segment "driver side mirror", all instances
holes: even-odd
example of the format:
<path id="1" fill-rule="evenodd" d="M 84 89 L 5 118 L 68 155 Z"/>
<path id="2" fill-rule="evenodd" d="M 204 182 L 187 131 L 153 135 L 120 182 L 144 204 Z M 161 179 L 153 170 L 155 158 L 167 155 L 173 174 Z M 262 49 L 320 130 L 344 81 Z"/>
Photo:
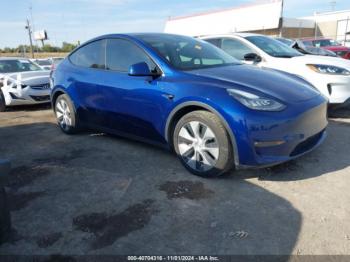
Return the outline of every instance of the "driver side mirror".
<path id="1" fill-rule="evenodd" d="M 245 55 L 244 56 L 244 60 L 247 61 L 252 61 L 258 63 L 262 61 L 261 55 L 260 57 L 258 54 L 254 53 L 249 53 Z"/>
<path id="2" fill-rule="evenodd" d="M 129 71 L 129 76 L 151 76 L 153 75 L 148 66 L 147 63 L 143 62 L 139 62 L 141 63 L 134 64 L 130 66 Z"/>

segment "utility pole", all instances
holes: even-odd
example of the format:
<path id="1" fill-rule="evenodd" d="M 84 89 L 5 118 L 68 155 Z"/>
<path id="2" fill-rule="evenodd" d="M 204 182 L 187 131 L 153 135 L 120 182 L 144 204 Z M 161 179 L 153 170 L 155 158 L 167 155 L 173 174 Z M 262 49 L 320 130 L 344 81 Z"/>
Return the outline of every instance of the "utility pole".
<path id="1" fill-rule="evenodd" d="M 29 30 L 28 31 L 28 34 L 30 42 L 30 49 L 32 58 L 34 58 L 33 46 L 32 39 L 32 34 L 30 24 L 28 18 L 26 21 L 27 23 L 25 27 L 25 29 Z"/>
<path id="2" fill-rule="evenodd" d="M 315 26 L 315 36 L 314 36 L 316 40 L 318 33 L 318 29 L 317 16 L 317 12 L 314 12 L 314 16 Z"/>
<path id="3" fill-rule="evenodd" d="M 344 39 L 344 45 L 346 45 L 348 30 L 349 21 L 349 17 L 348 15 L 347 19 L 345 32 Z"/>
<path id="4" fill-rule="evenodd" d="M 280 15 L 279 28 L 279 37 L 283 37 L 283 24 L 284 16 L 283 18 L 284 12 L 284 0 L 281 0 L 281 11 Z"/>
<path id="5" fill-rule="evenodd" d="M 33 14 L 32 5 L 31 2 L 29 7 L 30 17 L 30 23 L 32 26 L 32 32 L 35 32 L 35 26 L 33 18 Z M 35 43 L 34 48 L 36 49 L 33 51 L 38 53 L 39 52 L 38 47 L 37 40 L 33 39 L 35 40 Z"/>

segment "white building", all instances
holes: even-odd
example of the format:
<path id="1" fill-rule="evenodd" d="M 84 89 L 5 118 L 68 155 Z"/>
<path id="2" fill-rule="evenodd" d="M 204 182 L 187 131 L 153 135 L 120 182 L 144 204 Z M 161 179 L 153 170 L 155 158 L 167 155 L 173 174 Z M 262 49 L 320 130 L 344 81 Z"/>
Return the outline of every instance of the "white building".
<path id="1" fill-rule="evenodd" d="M 315 35 L 335 39 L 342 42 L 346 40 L 350 43 L 350 10 L 344 10 L 342 11 L 329 12 L 321 13 L 316 13 L 312 16 L 307 17 L 303 18 L 315 22 L 316 30 Z"/>
<path id="2" fill-rule="evenodd" d="M 170 18 L 166 23 L 164 32 L 195 36 L 230 33 L 237 32 L 246 32 L 259 33 L 274 36 L 280 36 L 290 38 L 315 37 L 329 37 L 343 41 L 345 38 L 345 31 L 350 32 L 350 11 L 341 11 L 325 13 L 316 13 L 312 16 L 300 18 L 287 18 L 283 16 L 283 0 L 269 0 L 253 4 L 249 4 L 233 8 L 196 14 L 188 16 Z"/>

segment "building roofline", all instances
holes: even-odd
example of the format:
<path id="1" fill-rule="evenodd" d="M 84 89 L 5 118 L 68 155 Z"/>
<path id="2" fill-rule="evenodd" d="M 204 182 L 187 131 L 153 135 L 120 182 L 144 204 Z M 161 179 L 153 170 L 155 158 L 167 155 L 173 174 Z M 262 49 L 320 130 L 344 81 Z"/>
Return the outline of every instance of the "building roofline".
<path id="1" fill-rule="evenodd" d="M 316 16 L 321 15 L 329 15 L 343 13 L 350 12 L 350 9 L 345 9 L 347 10 L 330 11 L 324 12 L 315 12 L 315 14 Z"/>
<path id="2" fill-rule="evenodd" d="M 256 1 L 255 3 L 243 4 L 237 7 L 233 7 L 212 11 L 201 12 L 190 15 L 179 16 L 175 17 L 169 17 L 168 20 L 169 21 L 179 20 L 188 18 L 206 15 L 224 12 L 228 12 L 230 11 L 248 8 L 255 6 L 258 6 L 270 4 L 276 2 L 280 2 L 283 0 L 265 0 L 263 1 Z"/>

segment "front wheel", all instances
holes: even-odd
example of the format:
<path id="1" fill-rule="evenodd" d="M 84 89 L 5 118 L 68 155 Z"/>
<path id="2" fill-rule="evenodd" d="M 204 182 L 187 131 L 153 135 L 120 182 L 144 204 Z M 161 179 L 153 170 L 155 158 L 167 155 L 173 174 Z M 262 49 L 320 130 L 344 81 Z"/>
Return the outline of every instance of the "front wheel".
<path id="1" fill-rule="evenodd" d="M 74 106 L 70 99 L 66 94 L 61 94 L 57 99 L 55 103 L 55 113 L 57 121 L 62 131 L 67 134 L 72 134 L 77 132 L 78 130 L 78 125 L 77 118 Z"/>
<path id="2" fill-rule="evenodd" d="M 233 165 L 233 151 L 227 131 L 218 117 L 213 113 L 206 111 L 194 111 L 187 114 L 180 119 L 176 125 L 173 135 L 173 144 L 176 152 L 183 165 L 193 174 L 204 177 L 210 177 L 222 175 L 230 169 Z"/>

